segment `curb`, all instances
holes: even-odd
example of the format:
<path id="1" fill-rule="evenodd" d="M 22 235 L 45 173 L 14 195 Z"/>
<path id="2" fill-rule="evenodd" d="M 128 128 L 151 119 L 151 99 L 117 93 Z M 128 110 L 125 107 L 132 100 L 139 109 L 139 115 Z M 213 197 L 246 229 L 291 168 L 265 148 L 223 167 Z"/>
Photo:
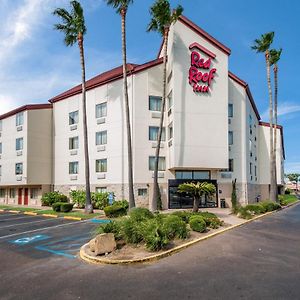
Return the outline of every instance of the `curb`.
<path id="1" fill-rule="evenodd" d="M 8 210 L 8 212 L 12 213 L 16 213 L 17 214 L 21 213 L 21 211 L 13 210 Z"/>
<path id="2" fill-rule="evenodd" d="M 176 247 L 158 254 L 155 254 L 144 258 L 128 260 L 112 260 L 114 259 L 109 260 L 96 257 L 88 255 L 85 251 L 85 248 L 88 247 L 89 243 L 84 244 L 80 249 L 80 257 L 85 261 L 96 264 L 130 264 L 137 263 L 148 262 L 160 259 L 171 255 L 182 250 L 199 242 L 220 234 L 233 229 L 244 225 L 261 218 L 274 213 L 278 211 L 268 212 L 264 214 L 251 218 L 253 219 L 246 220 L 242 223 L 230 226 L 221 230 L 208 235 L 189 242 Z"/>
<path id="3" fill-rule="evenodd" d="M 46 214 L 41 214 L 41 216 L 53 218 L 58 218 L 58 215 Z"/>
<path id="4" fill-rule="evenodd" d="M 37 214 L 38 213 L 34 212 L 28 211 L 30 212 L 24 212 L 24 215 L 29 215 L 36 216 Z"/>
<path id="5" fill-rule="evenodd" d="M 5 212 L 5 210 L 4 209 L 0 209 L 0 212 Z"/>
<path id="6" fill-rule="evenodd" d="M 65 216 L 62 218 L 66 219 L 71 220 L 83 220 L 83 218 L 78 217 Z"/>

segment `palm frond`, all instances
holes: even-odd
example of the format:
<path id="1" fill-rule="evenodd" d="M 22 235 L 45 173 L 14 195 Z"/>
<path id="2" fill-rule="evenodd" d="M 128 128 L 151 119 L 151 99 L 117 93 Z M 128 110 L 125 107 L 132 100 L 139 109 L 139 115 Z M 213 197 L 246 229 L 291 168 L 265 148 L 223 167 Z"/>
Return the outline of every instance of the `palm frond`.
<path id="1" fill-rule="evenodd" d="M 270 47 L 273 41 L 274 37 L 274 32 L 267 32 L 269 33 L 262 34 L 260 39 L 255 39 L 254 41 L 254 45 L 251 47 L 254 51 L 255 49 L 257 53 L 266 52 Z"/>
<path id="2" fill-rule="evenodd" d="M 122 10 L 123 9 L 127 10 L 129 5 L 133 3 L 133 0 L 106 0 L 106 4 L 109 6 L 111 6 L 115 9 L 116 9 L 117 14 L 118 12 L 119 14 Z"/>
<path id="3" fill-rule="evenodd" d="M 280 50 L 272 49 L 270 51 L 270 65 L 273 65 L 277 64 L 280 59 L 282 51 L 282 48 L 278 49 Z"/>

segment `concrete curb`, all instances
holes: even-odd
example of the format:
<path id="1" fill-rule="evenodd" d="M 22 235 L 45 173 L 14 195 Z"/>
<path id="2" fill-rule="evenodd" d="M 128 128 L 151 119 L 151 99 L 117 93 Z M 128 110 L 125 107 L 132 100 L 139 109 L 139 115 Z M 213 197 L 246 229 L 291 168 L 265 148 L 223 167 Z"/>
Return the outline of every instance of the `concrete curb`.
<path id="1" fill-rule="evenodd" d="M 58 218 L 58 215 L 46 214 L 41 214 L 41 216 L 53 218 Z"/>
<path id="2" fill-rule="evenodd" d="M 88 255 L 85 250 L 88 246 L 88 243 L 83 245 L 80 250 L 80 257 L 85 261 L 96 264 L 130 264 L 137 263 L 148 262 L 160 259 L 171 255 L 182 250 L 199 242 L 210 238 L 225 232 L 241 226 L 249 223 L 266 216 L 278 212 L 277 211 L 268 212 L 262 215 L 256 216 L 239 224 L 233 225 L 208 235 L 186 243 L 169 250 L 165 251 L 161 253 L 138 259 L 126 260 L 114 260 L 110 259 L 110 260 L 92 256 Z"/>
<path id="3" fill-rule="evenodd" d="M 8 210 L 8 212 L 12 213 L 16 213 L 17 214 L 21 213 L 21 211 L 13 210 Z"/>
<path id="4" fill-rule="evenodd" d="M 25 215 L 29 215 L 36 216 L 37 214 L 38 213 L 34 212 L 28 211 L 30 212 L 24 212 Z"/>
<path id="5" fill-rule="evenodd" d="M 83 220 L 83 218 L 78 217 L 65 216 L 62 218 L 66 219 L 71 220 Z"/>

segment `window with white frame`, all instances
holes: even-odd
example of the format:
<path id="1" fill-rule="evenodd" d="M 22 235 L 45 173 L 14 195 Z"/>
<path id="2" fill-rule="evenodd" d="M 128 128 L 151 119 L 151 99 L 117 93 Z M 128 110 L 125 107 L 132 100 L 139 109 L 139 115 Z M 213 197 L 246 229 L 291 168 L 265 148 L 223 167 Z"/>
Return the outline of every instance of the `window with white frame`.
<path id="1" fill-rule="evenodd" d="M 0 154 L 2 154 L 2 143 L 0 143 Z"/>
<path id="2" fill-rule="evenodd" d="M 9 198 L 13 199 L 14 197 L 15 199 L 15 189 L 14 188 L 10 188 L 9 191 Z"/>
<path id="3" fill-rule="evenodd" d="M 23 163 L 16 163 L 15 166 L 15 174 L 18 175 L 22 175 L 23 173 Z"/>
<path id="4" fill-rule="evenodd" d="M 23 138 L 17 138 L 16 141 L 16 151 L 23 150 Z"/>
<path id="5" fill-rule="evenodd" d="M 74 174 L 78 174 L 79 170 L 79 164 L 76 160 L 75 162 L 69 162 L 69 173 L 70 175 Z"/>
<path id="6" fill-rule="evenodd" d="M 78 124 L 79 120 L 79 114 L 78 110 L 76 111 L 70 112 L 69 115 L 69 125 L 71 125 Z"/>
<path id="7" fill-rule="evenodd" d="M 158 139 L 158 137 L 159 127 L 153 126 L 149 126 L 149 140 L 152 141 L 157 141 Z M 163 126 L 162 133 L 161 141 L 165 141 L 165 129 Z"/>
<path id="8" fill-rule="evenodd" d="M 233 117 L 233 113 L 234 113 L 233 109 L 233 105 L 234 104 L 230 103 L 228 105 L 228 117 Z"/>
<path id="9" fill-rule="evenodd" d="M 154 96 L 149 96 L 149 110 L 152 111 L 159 111 L 159 112 L 161 111 L 162 97 Z"/>
<path id="10" fill-rule="evenodd" d="M 107 144 L 107 132 L 106 130 L 104 131 L 96 132 L 96 145 L 103 145 Z"/>
<path id="11" fill-rule="evenodd" d="M 172 91 L 168 94 L 167 98 L 168 102 L 168 109 L 170 109 L 173 105 L 173 98 Z"/>
<path id="12" fill-rule="evenodd" d="M 38 197 L 38 188 L 31 188 L 30 191 L 30 198 L 33 199 L 37 199 Z"/>
<path id="13" fill-rule="evenodd" d="M 168 138 L 169 140 L 173 138 L 173 123 L 171 123 L 170 125 L 169 123 L 168 130 Z"/>
<path id="14" fill-rule="evenodd" d="M 229 166 L 228 170 L 229 172 L 233 172 L 234 170 L 234 160 L 233 159 L 229 159 Z"/>
<path id="15" fill-rule="evenodd" d="M 23 125 L 24 121 L 24 116 L 23 112 L 19 112 L 21 113 L 17 113 L 16 116 L 16 126 L 19 126 Z"/>
<path id="16" fill-rule="evenodd" d="M 165 171 L 166 167 L 165 157 L 159 157 L 158 162 L 158 171 Z M 149 159 L 149 169 L 150 171 L 154 171 L 155 167 L 155 156 L 150 156 Z"/>
<path id="17" fill-rule="evenodd" d="M 78 136 L 74 137 L 69 138 L 69 150 L 74 150 L 79 148 L 79 140 Z"/>
<path id="18" fill-rule="evenodd" d="M 5 189 L 1 188 L 0 191 L 0 198 L 5 198 L 6 192 L 5 194 Z"/>
<path id="19" fill-rule="evenodd" d="M 102 103 L 98 104 L 96 106 L 96 118 L 100 118 L 108 116 L 107 115 L 107 102 Z"/>
<path id="20" fill-rule="evenodd" d="M 107 171 L 107 159 L 100 159 L 96 160 L 96 173 L 108 172 Z"/>
<path id="21" fill-rule="evenodd" d="M 252 175 L 252 163 L 250 161 L 249 167 L 250 171 L 250 175 Z"/>
<path id="22" fill-rule="evenodd" d="M 229 131 L 228 134 L 228 141 L 229 145 L 233 145 L 233 131 Z"/>
<path id="23" fill-rule="evenodd" d="M 147 196 L 148 191 L 147 188 L 139 188 L 138 191 L 138 196 Z"/>
<path id="24" fill-rule="evenodd" d="M 106 193 L 107 191 L 107 187 L 96 187 L 96 193 Z"/>

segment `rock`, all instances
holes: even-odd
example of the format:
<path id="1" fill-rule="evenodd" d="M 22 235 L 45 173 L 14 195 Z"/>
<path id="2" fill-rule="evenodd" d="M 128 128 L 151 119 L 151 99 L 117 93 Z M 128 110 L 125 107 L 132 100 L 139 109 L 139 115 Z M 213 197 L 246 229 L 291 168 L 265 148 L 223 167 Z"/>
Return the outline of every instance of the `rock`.
<path id="1" fill-rule="evenodd" d="M 90 250 L 96 254 L 94 255 L 99 255 L 109 253 L 116 249 L 116 242 L 113 233 L 102 233 L 104 234 L 97 235 L 94 239 L 90 241 L 89 246 L 90 246 Z"/>

